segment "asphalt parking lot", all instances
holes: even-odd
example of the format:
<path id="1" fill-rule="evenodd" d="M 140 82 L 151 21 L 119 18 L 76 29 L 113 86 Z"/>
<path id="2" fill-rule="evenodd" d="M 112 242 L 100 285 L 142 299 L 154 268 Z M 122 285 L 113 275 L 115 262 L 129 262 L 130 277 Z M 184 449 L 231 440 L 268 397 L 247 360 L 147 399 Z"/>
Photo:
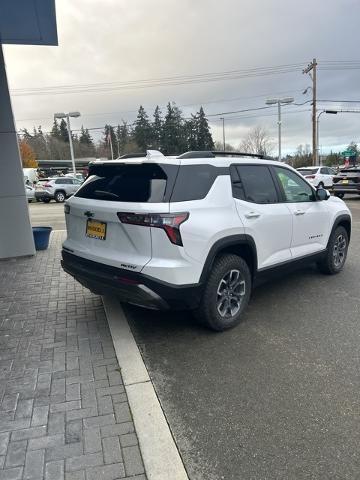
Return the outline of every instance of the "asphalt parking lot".
<path id="1" fill-rule="evenodd" d="M 217 334 L 198 327 L 188 312 L 165 313 L 153 312 L 126 306 L 125 311 L 184 461 L 191 480 L 290 479 L 359 479 L 360 408 L 359 395 L 360 323 L 360 197 L 346 201 L 353 212 L 353 232 L 347 264 L 340 275 L 329 277 L 319 274 L 315 268 L 310 267 L 261 286 L 255 291 L 243 322 L 239 327 L 225 333 Z M 30 205 L 33 223 L 56 225 L 60 230 L 63 206 L 52 203 L 48 205 Z"/>
<path id="2" fill-rule="evenodd" d="M 65 230 L 64 204 L 51 201 L 50 203 L 46 204 L 42 202 L 33 202 L 29 204 L 29 209 L 31 221 L 32 226 L 51 226 L 55 230 Z"/>

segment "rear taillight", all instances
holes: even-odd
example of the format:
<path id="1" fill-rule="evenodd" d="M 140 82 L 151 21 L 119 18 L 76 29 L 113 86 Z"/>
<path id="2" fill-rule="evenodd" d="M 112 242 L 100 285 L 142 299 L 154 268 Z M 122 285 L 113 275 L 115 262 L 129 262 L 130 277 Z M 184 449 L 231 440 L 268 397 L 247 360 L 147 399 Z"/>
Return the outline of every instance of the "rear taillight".
<path id="1" fill-rule="evenodd" d="M 50 183 L 47 183 L 43 186 L 46 188 L 48 188 L 52 186 Z"/>
<path id="2" fill-rule="evenodd" d="M 190 213 L 158 214 L 125 213 L 117 212 L 118 217 L 122 223 L 163 229 L 172 243 L 179 246 L 183 246 L 180 230 L 180 225 L 188 219 Z"/>
<path id="3" fill-rule="evenodd" d="M 314 179 L 315 177 L 315 175 L 306 175 L 305 178 L 310 179 Z"/>

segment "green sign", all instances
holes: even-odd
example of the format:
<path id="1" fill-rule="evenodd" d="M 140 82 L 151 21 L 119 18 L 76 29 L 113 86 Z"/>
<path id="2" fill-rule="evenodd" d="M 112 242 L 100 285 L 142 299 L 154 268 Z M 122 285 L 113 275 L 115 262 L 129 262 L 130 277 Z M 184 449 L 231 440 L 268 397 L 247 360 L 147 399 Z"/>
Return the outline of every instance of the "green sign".
<path id="1" fill-rule="evenodd" d="M 353 151 L 347 150 L 348 151 L 343 151 L 341 154 L 342 156 L 347 157 L 352 157 L 357 155 L 357 153 Z"/>

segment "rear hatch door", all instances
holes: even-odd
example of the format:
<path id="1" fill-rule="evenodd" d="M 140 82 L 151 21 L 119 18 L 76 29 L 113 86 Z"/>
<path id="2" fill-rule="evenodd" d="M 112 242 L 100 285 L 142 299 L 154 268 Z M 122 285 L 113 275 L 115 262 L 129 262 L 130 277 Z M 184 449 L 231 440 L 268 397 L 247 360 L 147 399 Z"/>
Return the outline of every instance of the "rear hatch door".
<path id="1" fill-rule="evenodd" d="M 64 247 L 76 254 L 94 261 L 134 271 L 140 271 L 152 258 L 152 249 L 151 228 L 146 226 L 122 223 L 117 214 L 126 213 L 138 214 L 169 213 L 169 200 L 178 169 L 177 165 L 162 164 L 142 162 L 120 163 L 107 163 L 95 165 L 90 167 L 89 177 L 78 191 L 67 203 L 65 208 L 70 212 L 66 214 L 67 236 Z"/>

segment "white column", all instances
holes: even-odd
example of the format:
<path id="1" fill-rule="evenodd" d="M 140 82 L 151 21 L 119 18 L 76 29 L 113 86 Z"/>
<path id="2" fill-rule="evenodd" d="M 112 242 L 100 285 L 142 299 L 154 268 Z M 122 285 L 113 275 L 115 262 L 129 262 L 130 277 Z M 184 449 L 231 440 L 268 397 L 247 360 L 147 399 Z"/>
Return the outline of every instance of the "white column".
<path id="1" fill-rule="evenodd" d="M 30 255 L 35 255 L 35 250 L 24 184 L 23 174 L 19 151 L 8 86 L 4 58 L 1 43 L 0 46 L 0 259 Z"/>

